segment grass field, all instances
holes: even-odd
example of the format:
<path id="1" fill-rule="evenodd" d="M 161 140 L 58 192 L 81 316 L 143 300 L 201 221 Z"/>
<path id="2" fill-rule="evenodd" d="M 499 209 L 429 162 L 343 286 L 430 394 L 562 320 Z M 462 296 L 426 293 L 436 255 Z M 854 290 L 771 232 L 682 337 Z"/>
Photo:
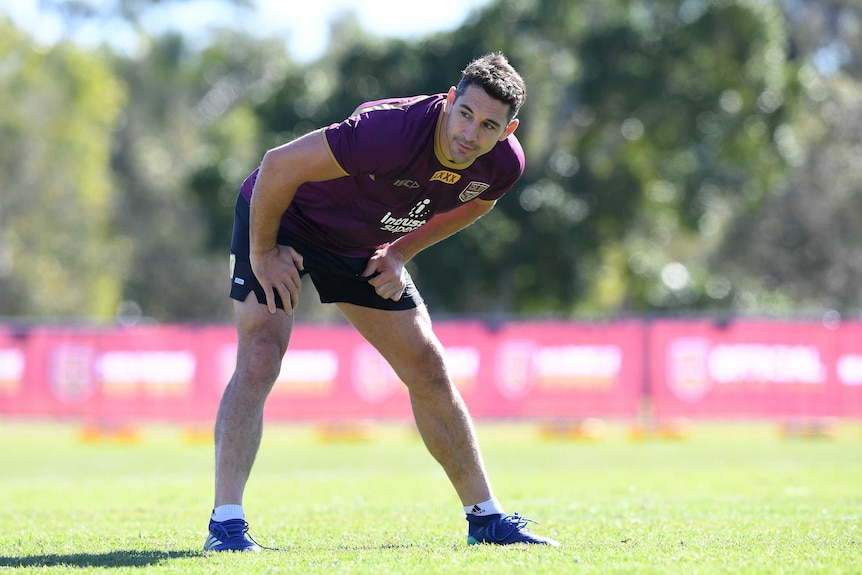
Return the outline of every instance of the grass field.
<path id="1" fill-rule="evenodd" d="M 429 574 L 494 573 L 577 574 L 862 573 L 862 422 L 842 422 L 834 438 L 782 438 L 772 424 L 697 425 L 687 439 L 628 439 L 624 427 L 611 426 L 599 441 L 543 439 L 536 424 L 479 424 L 479 431 L 495 490 L 509 512 L 518 511 L 541 522 L 534 530 L 560 540 L 561 548 L 466 546 L 466 522 L 452 489 L 411 428 L 401 425 L 375 426 L 367 441 L 322 441 L 312 426 L 268 426 L 245 502 L 253 534 L 260 543 L 281 549 L 254 554 L 205 554 L 201 552 L 212 496 L 212 455 L 209 441 L 188 441 L 181 427 L 142 427 L 138 443 L 80 440 L 80 425 L 0 421 L 0 571 L 55 573 L 174 573 Z"/>

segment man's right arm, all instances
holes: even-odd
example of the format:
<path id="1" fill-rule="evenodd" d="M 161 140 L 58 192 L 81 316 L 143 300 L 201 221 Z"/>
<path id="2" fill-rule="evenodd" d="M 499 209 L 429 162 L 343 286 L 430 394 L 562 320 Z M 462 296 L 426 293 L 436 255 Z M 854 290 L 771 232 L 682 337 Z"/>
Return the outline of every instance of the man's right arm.
<path id="1" fill-rule="evenodd" d="M 305 182 L 326 181 L 347 175 L 333 159 L 321 130 L 317 130 L 290 142 L 265 152 L 255 184 L 251 204 L 250 226 L 251 230 L 251 254 L 268 251 L 275 247 L 281 217 L 292 201 L 298 187 Z"/>
<path id="2" fill-rule="evenodd" d="M 346 175 L 330 153 L 321 129 L 268 151 L 264 156 L 255 184 L 250 207 L 250 257 L 252 268 L 266 294 L 268 310 L 275 314 L 274 292 L 279 293 L 288 314 L 297 303 L 301 282 L 297 268 L 302 269 L 301 256 L 292 250 L 281 250 L 276 243 L 281 217 L 292 201 L 299 186 L 306 182 L 331 180 Z"/>

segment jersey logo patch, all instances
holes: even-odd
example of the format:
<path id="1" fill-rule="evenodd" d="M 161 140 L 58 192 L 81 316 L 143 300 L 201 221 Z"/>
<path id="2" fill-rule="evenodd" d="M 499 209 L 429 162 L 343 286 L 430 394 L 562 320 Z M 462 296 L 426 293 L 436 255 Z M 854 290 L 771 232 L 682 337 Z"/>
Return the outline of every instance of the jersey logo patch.
<path id="1" fill-rule="evenodd" d="M 488 189 L 491 185 L 486 183 L 477 181 L 471 181 L 460 194 L 459 198 L 462 202 L 466 202 L 479 195 Z"/>
<path id="2" fill-rule="evenodd" d="M 461 175 L 445 170 L 437 170 L 430 179 L 431 182 L 436 181 L 440 181 L 447 184 L 453 184 L 457 183 L 461 179 Z"/>
<path id="3" fill-rule="evenodd" d="M 413 231 L 424 225 L 427 221 L 423 216 L 429 208 L 431 200 L 426 198 L 420 201 L 411 209 L 406 217 L 397 218 L 393 216 L 391 211 L 386 213 L 381 220 L 381 230 L 404 235 Z"/>
<path id="4" fill-rule="evenodd" d="M 420 187 L 420 184 L 414 180 L 408 179 L 400 179 L 393 182 L 393 186 L 400 187 L 404 187 L 410 189 L 415 189 Z"/>

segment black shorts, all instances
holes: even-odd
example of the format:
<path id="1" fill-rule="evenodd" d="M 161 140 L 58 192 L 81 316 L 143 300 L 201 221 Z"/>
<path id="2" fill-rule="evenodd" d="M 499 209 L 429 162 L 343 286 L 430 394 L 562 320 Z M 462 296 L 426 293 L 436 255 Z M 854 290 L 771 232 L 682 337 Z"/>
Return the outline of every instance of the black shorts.
<path id="1" fill-rule="evenodd" d="M 412 309 L 422 305 L 423 301 L 410 276 L 406 273 L 406 286 L 401 299 L 397 301 L 380 297 L 368 282 L 368 277 L 361 276 L 369 259 L 342 256 L 317 247 L 282 227 L 277 235 L 277 244 L 292 246 L 303 258 L 302 276 L 308 274 L 316 288 L 321 302 L 326 303 L 344 302 L 366 307 L 385 310 L 401 310 Z M 231 283 L 230 298 L 244 302 L 250 292 L 254 291 L 258 302 L 265 305 L 266 299 L 264 291 L 252 271 L 249 256 L 249 204 L 240 194 L 236 203 L 231 249 Z M 280 296 L 275 292 L 276 306 L 284 310 Z"/>

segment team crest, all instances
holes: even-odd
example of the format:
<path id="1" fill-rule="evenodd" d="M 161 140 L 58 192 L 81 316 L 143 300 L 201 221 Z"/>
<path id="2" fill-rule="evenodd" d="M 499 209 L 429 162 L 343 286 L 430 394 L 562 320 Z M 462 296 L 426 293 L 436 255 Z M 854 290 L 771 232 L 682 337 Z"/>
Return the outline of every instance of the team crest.
<path id="1" fill-rule="evenodd" d="M 460 194 L 459 198 L 462 202 L 466 202 L 481 194 L 489 188 L 491 184 L 475 181 L 471 181 Z"/>
<path id="2" fill-rule="evenodd" d="M 710 377 L 708 366 L 711 344 L 707 339 L 696 337 L 673 339 L 668 345 L 666 358 L 667 384 L 673 394 L 679 399 L 685 402 L 692 403 L 699 401 L 712 391 L 713 383 Z"/>

